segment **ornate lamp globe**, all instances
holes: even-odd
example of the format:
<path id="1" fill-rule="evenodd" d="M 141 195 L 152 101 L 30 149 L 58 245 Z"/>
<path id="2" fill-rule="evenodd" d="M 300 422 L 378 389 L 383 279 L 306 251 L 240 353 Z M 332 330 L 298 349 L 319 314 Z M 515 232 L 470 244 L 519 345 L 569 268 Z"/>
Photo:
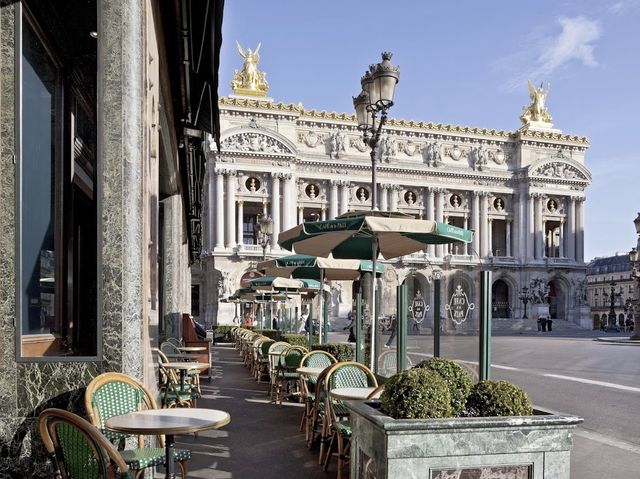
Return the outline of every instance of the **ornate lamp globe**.
<path id="1" fill-rule="evenodd" d="M 400 68 L 391 64 L 392 52 L 382 52 L 382 62 L 371 66 L 368 73 L 362 79 L 363 90 L 369 94 L 369 99 L 371 106 L 377 110 L 385 110 L 393 105 L 395 89 L 400 77 Z"/>

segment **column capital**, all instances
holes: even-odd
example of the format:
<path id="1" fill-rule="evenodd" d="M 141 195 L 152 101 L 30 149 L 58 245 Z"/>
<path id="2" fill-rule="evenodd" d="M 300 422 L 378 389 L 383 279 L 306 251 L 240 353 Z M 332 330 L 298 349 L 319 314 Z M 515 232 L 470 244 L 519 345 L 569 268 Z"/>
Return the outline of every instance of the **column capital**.
<path id="1" fill-rule="evenodd" d="M 238 176 L 238 172 L 235 170 L 227 170 L 226 173 L 227 176 L 230 177 L 234 177 Z"/>
<path id="2" fill-rule="evenodd" d="M 281 173 L 277 172 L 271 172 L 270 175 L 273 180 L 280 180 L 281 177 Z"/>
<path id="3" fill-rule="evenodd" d="M 242 200 L 237 200 L 237 204 L 238 206 L 242 206 L 244 203 L 244 201 Z"/>
<path id="4" fill-rule="evenodd" d="M 290 173 L 279 173 L 279 175 L 280 179 L 285 180 L 291 180 L 293 177 L 294 176 Z"/>
<path id="5" fill-rule="evenodd" d="M 227 174 L 228 170 L 225 168 L 216 167 L 213 172 L 217 175 L 223 176 Z"/>
<path id="6" fill-rule="evenodd" d="M 384 190 L 389 189 L 389 188 L 391 185 L 384 183 L 380 184 L 378 184 L 379 187 Z"/>

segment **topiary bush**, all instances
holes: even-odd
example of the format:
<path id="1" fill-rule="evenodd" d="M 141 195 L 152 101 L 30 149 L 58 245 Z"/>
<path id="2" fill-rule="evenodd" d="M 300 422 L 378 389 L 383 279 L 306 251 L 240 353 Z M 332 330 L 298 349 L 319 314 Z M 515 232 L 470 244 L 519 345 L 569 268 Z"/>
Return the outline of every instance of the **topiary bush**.
<path id="1" fill-rule="evenodd" d="M 307 348 L 308 346 L 308 336 L 305 334 L 282 334 L 282 340 L 287 342 L 293 346 L 301 346 Z M 317 343 L 318 340 L 317 337 L 313 337 L 311 342 Z"/>
<path id="2" fill-rule="evenodd" d="M 337 343 L 329 343 L 327 344 L 316 344 L 312 346 L 312 350 L 320 350 L 325 351 L 333 355 L 339 362 L 346 361 L 352 361 L 354 358 L 355 350 L 353 346 L 349 344 Z"/>
<path id="3" fill-rule="evenodd" d="M 467 398 L 471 390 L 473 384 L 469 375 L 464 368 L 454 361 L 442 358 L 435 357 L 423 361 L 417 364 L 414 368 L 424 368 L 434 371 L 440 375 L 447 385 L 451 396 L 452 415 L 458 416 L 464 413 Z"/>
<path id="4" fill-rule="evenodd" d="M 273 329 L 256 329 L 253 331 L 276 341 L 281 341 L 282 335 L 281 331 Z"/>
<path id="5" fill-rule="evenodd" d="M 437 372 L 426 368 L 417 368 L 403 371 L 393 376 L 386 382 L 385 387 L 380 399 L 381 403 L 381 410 L 386 414 L 396 419 L 418 419 L 450 417 L 452 413 L 451 396 L 447 384 Z"/>
<path id="6" fill-rule="evenodd" d="M 477 417 L 500 416 L 527 416 L 533 414 L 532 405 L 526 393 L 516 386 L 506 381 L 496 381 L 486 380 L 478 383 L 473 386 L 467 400 L 466 407 L 467 415 Z"/>

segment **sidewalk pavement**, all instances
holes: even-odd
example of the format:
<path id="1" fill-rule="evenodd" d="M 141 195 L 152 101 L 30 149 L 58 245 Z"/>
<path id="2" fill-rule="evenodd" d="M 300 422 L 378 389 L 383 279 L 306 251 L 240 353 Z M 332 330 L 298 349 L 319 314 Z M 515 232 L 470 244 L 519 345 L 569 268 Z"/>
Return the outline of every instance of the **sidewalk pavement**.
<path id="1" fill-rule="evenodd" d="M 326 474 L 317 463 L 318 453 L 317 448 L 311 451 L 307 449 L 303 433 L 298 430 L 303 409 L 302 404 L 284 402 L 282 408 L 270 403 L 268 395 L 268 383 L 257 384 L 242 363 L 238 351 L 230 344 L 216 344 L 213 350 L 213 376 L 210 384 L 205 378 L 201 385 L 203 396 L 198 402 L 198 407 L 224 410 L 231 414 L 231 423 L 221 429 L 202 432 L 197 435 L 178 436 L 176 447 L 188 448 L 194 453 L 189 463 L 189 478 L 242 479 L 281 479 L 302 477 L 312 479 L 325 479 L 335 476 L 335 460 Z"/>

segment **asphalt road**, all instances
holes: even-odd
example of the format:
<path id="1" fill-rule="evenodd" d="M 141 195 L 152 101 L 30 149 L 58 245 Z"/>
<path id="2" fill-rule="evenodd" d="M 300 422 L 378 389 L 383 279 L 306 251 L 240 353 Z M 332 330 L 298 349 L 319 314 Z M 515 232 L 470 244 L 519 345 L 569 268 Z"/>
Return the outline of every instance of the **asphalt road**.
<path id="1" fill-rule="evenodd" d="M 640 478 L 640 346 L 598 342 L 590 338 L 522 337 L 493 337 L 492 347 L 492 378 L 497 379 L 506 379 L 522 387 L 536 405 L 544 409 L 563 412 L 583 417 L 585 422 L 576 429 L 571 467 L 571 479 Z"/>

